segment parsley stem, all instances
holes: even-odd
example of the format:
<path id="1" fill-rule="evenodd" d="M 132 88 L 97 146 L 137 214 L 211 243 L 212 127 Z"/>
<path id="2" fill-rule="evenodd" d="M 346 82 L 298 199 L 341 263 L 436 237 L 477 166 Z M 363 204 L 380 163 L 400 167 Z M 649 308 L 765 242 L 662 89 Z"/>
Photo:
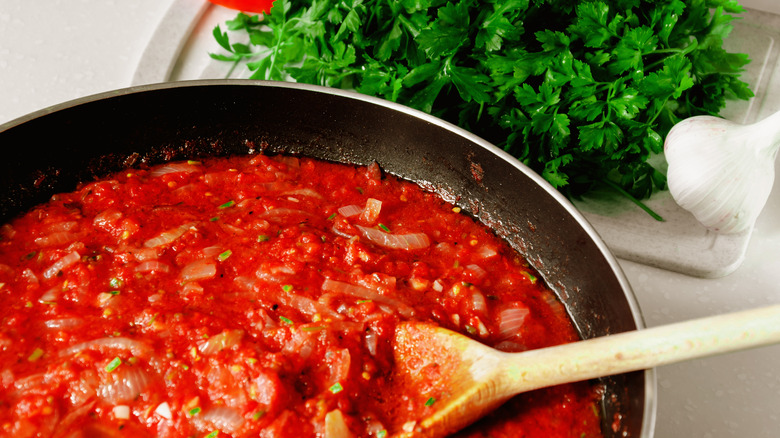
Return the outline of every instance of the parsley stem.
<path id="1" fill-rule="evenodd" d="M 628 192 L 613 182 L 606 179 L 602 179 L 602 182 L 620 194 L 628 198 L 629 200 L 640 208 L 657 221 L 662 222 L 666 221 L 661 216 L 656 213 L 645 204 L 636 198 Z"/>
<path id="2" fill-rule="evenodd" d="M 661 54 L 665 54 L 669 53 L 669 56 L 665 56 L 649 65 L 645 67 L 645 71 L 652 71 L 660 65 L 665 63 L 669 57 L 678 56 L 685 56 L 694 50 L 698 48 L 698 40 L 695 39 L 687 46 L 681 49 L 679 48 L 672 48 L 655 50 L 647 53 L 642 56 Z"/>
<path id="3" fill-rule="evenodd" d="M 229 79 L 238 65 L 239 65 L 242 59 L 243 58 L 240 58 L 235 60 L 227 73 L 225 77 L 225 79 Z"/>

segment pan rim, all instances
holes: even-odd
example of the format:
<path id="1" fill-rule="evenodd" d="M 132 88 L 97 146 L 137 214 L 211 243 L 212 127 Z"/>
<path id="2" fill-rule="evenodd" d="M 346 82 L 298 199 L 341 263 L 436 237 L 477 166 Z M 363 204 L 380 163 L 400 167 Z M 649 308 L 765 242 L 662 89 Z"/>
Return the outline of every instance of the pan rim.
<path id="1" fill-rule="evenodd" d="M 122 96 L 169 89 L 206 87 L 235 86 L 282 88 L 316 92 L 364 102 L 389 109 L 424 121 L 462 137 L 497 156 L 531 179 L 560 205 L 564 208 L 591 239 L 607 262 L 623 291 L 637 329 L 643 329 L 647 327 L 635 294 L 617 259 L 592 225 L 568 199 L 538 174 L 505 151 L 476 135 L 449 122 L 410 107 L 383 99 L 358 93 L 354 91 L 302 83 L 240 79 L 201 79 L 195 80 L 138 85 L 92 94 L 49 106 L 14 119 L 0 125 L 0 134 L 15 127 L 60 111 L 94 102 Z M 657 411 L 657 375 L 655 369 L 643 370 L 644 376 L 644 407 L 640 438 L 653 438 Z"/>

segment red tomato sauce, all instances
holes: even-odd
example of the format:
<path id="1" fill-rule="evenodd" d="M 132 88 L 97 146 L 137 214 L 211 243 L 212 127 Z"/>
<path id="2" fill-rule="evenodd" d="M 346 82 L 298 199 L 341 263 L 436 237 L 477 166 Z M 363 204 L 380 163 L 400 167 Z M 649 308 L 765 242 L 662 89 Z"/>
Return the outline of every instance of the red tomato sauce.
<path id="1" fill-rule="evenodd" d="M 163 437 L 303 437 L 390 436 L 388 407 L 420 406 L 424 394 L 406 393 L 403 388 L 389 388 L 394 327 L 399 321 L 413 319 L 435 322 L 503 350 L 518 351 L 574 341 L 578 338 L 565 310 L 525 261 L 487 228 L 419 186 L 383 174 L 378 165 L 356 167 L 303 158 L 258 155 L 128 170 L 57 196 L 0 228 L 0 435 L 20 437 L 154 436 Z M 599 397 L 593 385 L 582 382 L 523 394 L 459 435 L 474 437 L 600 437 Z M 382 394 L 395 394 L 394 400 L 376 400 Z"/>

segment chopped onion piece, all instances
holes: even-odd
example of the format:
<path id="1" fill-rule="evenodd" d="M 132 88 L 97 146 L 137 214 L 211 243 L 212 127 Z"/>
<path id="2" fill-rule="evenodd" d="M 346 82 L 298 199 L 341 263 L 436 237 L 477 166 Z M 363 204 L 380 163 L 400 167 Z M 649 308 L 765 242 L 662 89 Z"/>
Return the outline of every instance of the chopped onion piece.
<path id="1" fill-rule="evenodd" d="M 96 400 L 86 401 L 86 400 L 81 403 L 74 404 L 74 408 L 57 422 L 57 430 L 61 431 L 65 430 L 69 430 L 70 426 L 78 421 L 82 421 L 94 407 L 96 403 Z M 54 433 L 56 437 L 58 434 Z"/>
<path id="2" fill-rule="evenodd" d="M 159 256 L 157 248 L 149 248 L 135 249 L 135 248 L 129 251 L 135 259 L 139 262 L 149 261 L 153 260 L 157 260 Z"/>
<path id="3" fill-rule="evenodd" d="M 146 355 L 152 351 L 150 346 L 143 342 L 124 337 L 109 337 L 105 338 L 101 338 L 77 344 L 60 351 L 59 356 L 63 357 L 75 354 L 87 350 L 94 350 L 115 349 L 129 351 L 135 356 L 141 357 Z"/>
<path id="4" fill-rule="evenodd" d="M 53 277 L 63 270 L 79 261 L 81 257 L 78 252 L 74 251 L 62 257 L 55 262 L 48 268 L 44 271 L 43 276 L 44 278 L 49 279 Z"/>
<path id="5" fill-rule="evenodd" d="M 62 286 L 58 285 L 49 289 L 39 298 L 39 302 L 44 303 L 50 303 L 56 301 L 62 291 Z"/>
<path id="6" fill-rule="evenodd" d="M 368 417 L 364 420 L 366 423 L 366 433 L 370 436 L 374 437 L 383 436 L 387 436 L 387 430 L 381 422 L 375 418 Z"/>
<path id="7" fill-rule="evenodd" d="M 215 406 L 203 412 L 203 420 L 209 423 L 221 431 L 232 434 L 236 433 L 244 423 L 244 418 L 236 410 L 226 406 Z"/>
<path id="8" fill-rule="evenodd" d="M 129 406 L 125 405 L 118 405 L 113 407 L 112 411 L 116 419 L 126 420 L 130 418 L 130 410 Z"/>
<path id="9" fill-rule="evenodd" d="M 93 225 L 96 227 L 105 231 L 109 231 L 122 217 L 122 212 L 113 209 L 109 209 L 101 212 L 96 215 L 93 220 Z"/>
<path id="10" fill-rule="evenodd" d="M 312 198 L 322 199 L 322 197 L 319 193 L 314 190 L 310 188 L 302 188 L 300 189 L 290 190 L 282 193 L 282 195 L 287 196 L 296 196 L 298 195 L 303 196 L 314 197 Z"/>
<path id="11" fill-rule="evenodd" d="M 483 314 L 487 312 L 487 303 L 485 298 L 483 294 L 477 290 L 472 290 L 472 307 L 474 311 Z"/>
<path id="12" fill-rule="evenodd" d="M 367 199 L 365 207 L 362 212 L 360 218 L 363 221 L 368 224 L 374 224 L 378 218 L 381 210 L 382 205 L 382 201 L 372 198 Z"/>
<path id="13" fill-rule="evenodd" d="M 325 429 L 324 438 L 349 438 L 353 436 L 349 429 L 342 413 L 338 408 L 327 413 L 325 417 Z"/>
<path id="14" fill-rule="evenodd" d="M 0 273 L 4 274 L 8 276 L 12 276 L 15 275 L 15 270 L 8 265 L 0 263 Z"/>
<path id="15" fill-rule="evenodd" d="M 499 322 L 498 326 L 501 340 L 505 340 L 521 333 L 520 330 L 530 312 L 527 307 L 508 307 L 501 311 L 498 318 Z"/>
<path id="16" fill-rule="evenodd" d="M 240 343 L 244 333 L 242 330 L 226 330 L 216 335 L 212 336 L 207 340 L 198 346 L 198 350 L 205 355 L 213 355 L 225 349 L 228 349 Z"/>
<path id="17" fill-rule="evenodd" d="M 284 305 L 295 309 L 308 316 L 313 316 L 316 314 L 324 314 L 341 319 L 344 317 L 340 315 L 321 303 L 308 297 L 280 290 L 276 296 L 280 303 Z"/>
<path id="18" fill-rule="evenodd" d="M 166 402 L 162 402 L 164 403 L 159 404 L 155 410 L 154 412 L 158 415 L 169 420 L 172 419 L 172 413 L 169 404 Z"/>
<path id="19" fill-rule="evenodd" d="M 45 227 L 45 232 L 49 234 L 54 233 L 58 233 L 63 232 L 72 231 L 78 227 L 79 221 L 62 221 L 50 224 Z"/>
<path id="20" fill-rule="evenodd" d="M 338 228 L 335 224 L 331 229 L 332 232 L 336 235 L 346 239 L 350 239 L 357 236 L 353 236 L 349 234 L 338 229 Z"/>
<path id="21" fill-rule="evenodd" d="M 200 259 L 186 265 L 182 270 L 180 276 L 182 280 L 187 282 L 208 279 L 215 277 L 217 271 L 215 261 L 208 259 Z"/>
<path id="22" fill-rule="evenodd" d="M 348 381 L 351 362 L 351 355 L 348 348 L 342 348 L 344 349 L 333 350 L 329 349 L 326 355 L 326 359 L 328 360 L 328 367 L 329 377 L 325 385 L 329 387 L 340 382 Z"/>
<path id="23" fill-rule="evenodd" d="M 376 356 L 378 343 L 378 334 L 376 330 L 370 328 L 366 330 L 364 339 L 365 339 L 366 348 L 371 356 Z"/>
<path id="24" fill-rule="evenodd" d="M 347 218 L 351 217 L 356 216 L 362 213 L 363 209 L 357 205 L 352 204 L 338 208 L 338 213 Z"/>
<path id="25" fill-rule="evenodd" d="M 340 293 L 363 299 L 373 300 L 390 306 L 397 310 L 402 315 L 406 317 L 410 317 L 414 314 L 414 310 L 403 302 L 383 295 L 374 290 L 369 288 L 331 279 L 324 279 L 322 286 L 323 291 Z"/>
<path id="26" fill-rule="evenodd" d="M 211 257 L 216 256 L 224 252 L 224 248 L 222 246 L 216 245 L 204 248 L 201 251 L 204 257 Z"/>
<path id="27" fill-rule="evenodd" d="M 39 280 L 37 276 L 30 268 L 26 268 L 21 274 L 21 277 L 25 280 L 31 285 L 34 285 L 36 288 L 39 284 Z"/>
<path id="28" fill-rule="evenodd" d="M 106 375 L 106 379 L 97 389 L 97 394 L 100 399 L 109 404 L 115 404 L 128 402 L 136 399 L 147 386 L 151 383 L 151 379 L 147 373 L 141 368 L 137 366 L 121 366 L 114 371 Z"/>
<path id="29" fill-rule="evenodd" d="M 200 170 L 198 167 L 188 163 L 172 163 L 154 168 L 150 173 L 150 177 L 158 177 L 166 174 L 183 172 L 186 173 L 192 173 Z"/>
<path id="30" fill-rule="evenodd" d="M 286 265 L 269 263 L 263 263 L 257 270 L 255 274 L 258 279 L 270 282 L 279 283 L 287 280 L 291 276 L 296 274 L 296 271 L 291 267 Z"/>
<path id="31" fill-rule="evenodd" d="M 69 231 L 62 231 L 60 232 L 55 232 L 35 239 L 35 243 L 39 246 L 43 247 L 60 246 L 64 246 L 69 244 L 75 241 L 81 237 L 81 233 Z"/>
<path id="32" fill-rule="evenodd" d="M 16 235 L 16 230 L 9 224 L 5 224 L 1 226 L 0 227 L 0 236 L 10 240 L 11 239 Z"/>
<path id="33" fill-rule="evenodd" d="M 134 270 L 141 273 L 146 272 L 161 272 L 166 273 L 170 271 L 170 267 L 166 264 L 156 260 L 148 260 L 150 261 L 145 261 L 136 266 Z"/>
<path id="34" fill-rule="evenodd" d="M 485 279 L 488 275 L 487 271 L 480 266 L 476 264 L 470 264 L 464 267 L 465 272 L 468 276 L 467 281 L 472 282 L 479 281 Z"/>
<path id="35" fill-rule="evenodd" d="M 192 223 L 187 223 L 174 228 L 164 231 L 156 236 L 149 239 L 144 242 L 144 246 L 148 248 L 152 248 L 162 246 L 170 243 L 174 241 L 183 235 L 186 231 L 190 229 L 193 225 Z"/>
<path id="36" fill-rule="evenodd" d="M 563 304 L 553 293 L 545 290 L 542 294 L 544 300 L 556 315 L 561 318 L 568 318 L 566 309 Z"/>
<path id="37" fill-rule="evenodd" d="M 270 220 L 271 221 L 278 221 L 290 216 L 295 216 L 304 217 L 308 218 L 313 216 L 312 214 L 306 211 L 302 210 L 286 208 L 272 208 L 274 209 L 267 210 L 261 213 L 258 217 Z"/>
<path id="38" fill-rule="evenodd" d="M 196 282 L 190 281 L 185 284 L 182 288 L 181 292 L 184 296 L 193 294 L 198 295 L 203 294 L 204 290 L 200 284 Z"/>
<path id="39" fill-rule="evenodd" d="M 482 259 L 488 259 L 494 257 L 498 255 L 498 253 L 496 249 L 492 247 L 487 245 L 483 245 L 475 252 L 475 256 L 476 255 Z"/>
<path id="40" fill-rule="evenodd" d="M 391 249 L 402 249 L 406 250 L 421 249 L 430 246 L 430 240 L 427 235 L 423 233 L 397 234 L 386 233 L 377 229 L 365 227 L 358 225 L 354 225 L 366 239 L 380 246 Z"/>
<path id="41" fill-rule="evenodd" d="M 21 394 L 32 390 L 39 387 L 45 387 L 50 376 L 45 373 L 39 373 L 15 379 L 13 382 L 13 386 L 16 391 Z"/>
<path id="42" fill-rule="evenodd" d="M 82 318 L 65 318 L 53 319 L 45 321 L 44 324 L 48 329 L 59 330 L 66 330 L 75 328 L 80 326 L 85 322 Z"/>

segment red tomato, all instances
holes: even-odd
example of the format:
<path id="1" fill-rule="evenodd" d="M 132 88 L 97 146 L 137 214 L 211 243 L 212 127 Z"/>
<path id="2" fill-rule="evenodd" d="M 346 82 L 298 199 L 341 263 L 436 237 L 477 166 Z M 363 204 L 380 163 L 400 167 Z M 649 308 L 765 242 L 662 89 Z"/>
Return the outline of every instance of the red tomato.
<path id="1" fill-rule="evenodd" d="M 220 5 L 229 8 L 246 12 L 260 13 L 261 12 L 269 12 L 274 0 L 208 0 L 212 3 Z"/>

